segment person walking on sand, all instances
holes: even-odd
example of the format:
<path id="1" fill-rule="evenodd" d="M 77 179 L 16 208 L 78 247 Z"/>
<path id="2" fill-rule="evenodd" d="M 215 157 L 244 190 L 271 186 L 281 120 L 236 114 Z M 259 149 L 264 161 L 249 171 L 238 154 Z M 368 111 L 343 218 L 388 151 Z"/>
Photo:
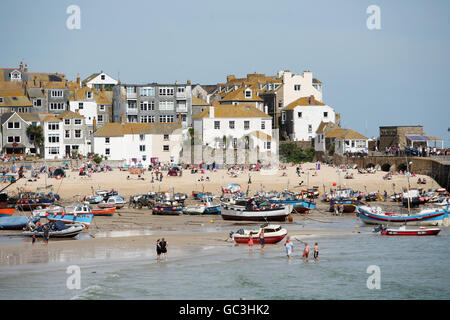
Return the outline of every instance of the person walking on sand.
<path id="1" fill-rule="evenodd" d="M 314 259 L 316 262 L 319 261 L 319 252 L 318 243 L 316 242 L 314 246 Z"/>
<path id="2" fill-rule="evenodd" d="M 156 244 L 157 259 L 158 263 L 160 260 L 161 250 L 160 243 L 160 239 L 157 239 Z"/>
<path id="3" fill-rule="evenodd" d="M 166 239 L 162 238 L 159 244 L 160 244 L 161 251 L 162 257 L 166 262 L 167 260 L 167 251 L 168 243 L 164 240 Z"/>
<path id="4" fill-rule="evenodd" d="M 293 253 L 293 244 L 291 240 L 290 242 L 290 237 L 288 236 L 285 244 L 287 257 L 290 259 L 291 257 L 292 251 Z"/>
<path id="5" fill-rule="evenodd" d="M 308 258 L 310 249 L 310 247 L 308 243 L 305 243 L 305 250 L 304 248 L 303 256 L 301 257 L 305 258 L 305 262 L 308 262 Z"/>

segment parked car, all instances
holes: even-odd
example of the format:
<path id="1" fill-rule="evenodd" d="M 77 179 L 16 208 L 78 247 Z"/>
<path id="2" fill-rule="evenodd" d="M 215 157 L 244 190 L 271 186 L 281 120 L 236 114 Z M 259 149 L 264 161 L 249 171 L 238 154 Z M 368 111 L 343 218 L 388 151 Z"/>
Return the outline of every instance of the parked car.
<path id="1" fill-rule="evenodd" d="M 130 207 L 142 209 L 144 207 L 148 207 L 149 209 L 153 209 L 155 204 L 155 195 L 153 194 L 143 194 L 141 195 L 136 195 L 131 197 L 130 200 Z"/>

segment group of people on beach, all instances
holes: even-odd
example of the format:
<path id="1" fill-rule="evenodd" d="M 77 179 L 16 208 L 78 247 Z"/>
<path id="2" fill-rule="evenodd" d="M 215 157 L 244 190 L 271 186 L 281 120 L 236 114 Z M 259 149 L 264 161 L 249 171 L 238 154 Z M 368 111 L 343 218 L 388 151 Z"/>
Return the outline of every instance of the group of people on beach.
<path id="1" fill-rule="evenodd" d="M 285 244 L 286 252 L 288 259 L 290 259 L 294 248 L 293 242 L 291 241 L 289 236 L 288 236 Z M 305 243 L 305 246 L 302 257 L 303 258 L 305 262 L 309 262 L 309 257 L 310 247 L 308 243 Z M 318 262 L 319 260 L 319 251 L 318 244 L 316 241 L 313 251 L 314 261 Z"/>
<path id="2" fill-rule="evenodd" d="M 167 251 L 168 245 L 167 241 L 163 238 L 161 239 L 157 239 L 156 244 L 157 260 L 158 262 L 162 260 L 167 261 Z M 162 254 L 162 258 L 161 256 Z"/>

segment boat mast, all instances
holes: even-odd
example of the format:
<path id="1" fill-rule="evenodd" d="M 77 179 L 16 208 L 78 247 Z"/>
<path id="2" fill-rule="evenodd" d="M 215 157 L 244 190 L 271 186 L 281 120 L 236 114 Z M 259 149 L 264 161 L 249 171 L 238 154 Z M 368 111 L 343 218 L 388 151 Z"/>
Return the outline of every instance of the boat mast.
<path id="1" fill-rule="evenodd" d="M 408 215 L 410 215 L 410 188 L 409 171 L 409 165 L 406 153 L 405 152 L 405 156 L 407 168 L 407 178 L 408 186 L 407 191 L 408 191 L 407 195 L 408 203 Z"/>

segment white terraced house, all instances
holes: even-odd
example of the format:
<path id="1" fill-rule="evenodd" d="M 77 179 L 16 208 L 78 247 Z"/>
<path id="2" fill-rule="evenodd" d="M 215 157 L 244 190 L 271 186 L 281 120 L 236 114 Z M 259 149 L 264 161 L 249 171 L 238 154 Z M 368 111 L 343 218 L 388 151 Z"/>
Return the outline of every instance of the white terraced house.
<path id="1" fill-rule="evenodd" d="M 131 166 L 140 164 L 144 166 L 149 166 L 152 162 L 171 163 L 179 163 L 181 148 L 181 140 L 183 135 L 186 135 L 186 129 L 182 129 L 181 123 L 123 123 L 110 123 L 106 124 L 100 128 L 94 133 L 93 144 L 94 153 L 105 156 L 110 160 L 116 160 L 123 161 L 123 163 Z"/>
<path id="2" fill-rule="evenodd" d="M 196 139 L 196 144 L 201 145 L 206 151 L 214 154 L 209 156 L 214 157 L 223 150 L 228 153 L 230 151 L 237 150 L 237 154 L 234 159 L 228 159 L 226 164 L 247 162 L 245 154 L 249 152 L 251 157 L 255 156 L 262 157 L 267 156 L 271 157 L 278 154 L 278 139 L 273 137 L 272 126 L 272 118 L 254 106 L 238 105 L 227 105 L 217 104 L 208 107 L 197 115 L 193 117 L 194 129 L 194 135 Z M 219 164 L 222 157 L 218 156 Z M 196 152 L 196 158 L 200 154 Z"/>

